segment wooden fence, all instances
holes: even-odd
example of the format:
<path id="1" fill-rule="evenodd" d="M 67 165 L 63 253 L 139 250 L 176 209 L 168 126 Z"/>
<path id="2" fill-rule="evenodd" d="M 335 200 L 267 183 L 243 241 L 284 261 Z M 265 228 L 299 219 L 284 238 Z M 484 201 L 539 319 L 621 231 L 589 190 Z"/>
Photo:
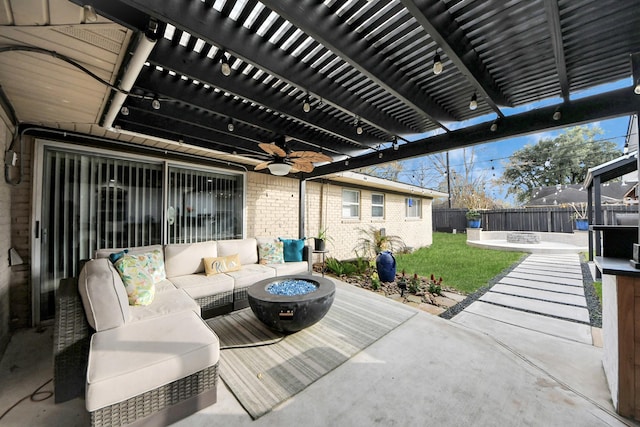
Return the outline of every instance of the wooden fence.
<path id="1" fill-rule="evenodd" d="M 489 231 L 528 231 L 551 232 L 562 232 L 571 233 L 574 229 L 574 221 L 570 218 L 574 211 L 572 207 L 544 207 L 542 208 L 523 208 L 501 209 L 482 211 L 482 229 Z M 466 214 L 467 210 L 463 209 L 433 208 L 433 231 L 453 232 L 454 228 L 458 232 L 464 232 L 467 226 Z M 603 224 L 615 224 L 615 213 L 638 213 L 638 206 L 607 205 L 602 207 L 603 219 Z"/>

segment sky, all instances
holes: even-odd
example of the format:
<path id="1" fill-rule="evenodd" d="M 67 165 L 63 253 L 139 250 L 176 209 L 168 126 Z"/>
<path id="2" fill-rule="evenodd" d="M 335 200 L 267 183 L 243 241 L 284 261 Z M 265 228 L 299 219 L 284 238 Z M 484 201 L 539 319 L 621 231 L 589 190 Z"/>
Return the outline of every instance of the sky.
<path id="1" fill-rule="evenodd" d="M 495 177 L 499 178 L 509 157 L 512 153 L 528 144 L 533 145 L 543 138 L 554 138 L 564 132 L 563 128 L 551 131 L 528 135 L 474 146 L 475 156 L 475 164 L 478 170 L 486 173 L 489 178 Z M 616 143 L 621 151 L 624 147 L 629 121 L 629 115 L 616 118 L 594 122 L 587 125 L 600 127 L 604 133 L 600 138 Z M 590 89 L 570 96 L 572 100 L 621 88 L 628 87 L 632 90 L 632 81 L 631 78 Z M 559 98 L 543 100 L 534 104 L 521 107 L 504 109 L 503 113 L 507 116 L 520 113 L 535 108 L 539 108 L 543 106 L 561 104 L 562 100 Z M 483 122 L 491 123 L 497 116 L 493 114 L 467 121 L 454 124 L 449 128 L 457 129 Z M 495 187 L 487 188 L 489 195 L 496 199 L 513 203 L 513 198 L 506 196 L 506 188 Z M 449 151 L 449 158 L 450 168 L 462 167 L 463 149 Z M 425 134 L 414 137 L 416 139 L 424 138 L 430 134 Z M 400 180 L 410 182 L 410 177 L 406 176 Z M 404 168 L 411 170 L 411 161 Z M 418 158 L 416 162 L 422 162 Z"/>

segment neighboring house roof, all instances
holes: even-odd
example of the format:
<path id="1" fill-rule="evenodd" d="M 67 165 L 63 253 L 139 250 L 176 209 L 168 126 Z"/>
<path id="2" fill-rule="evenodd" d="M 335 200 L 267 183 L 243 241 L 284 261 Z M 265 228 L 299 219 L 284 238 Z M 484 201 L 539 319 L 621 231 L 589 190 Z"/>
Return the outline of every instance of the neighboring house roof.
<path id="1" fill-rule="evenodd" d="M 541 187 L 535 190 L 527 206 L 552 206 L 575 203 L 587 203 L 587 192 L 582 184 L 570 184 L 568 185 L 561 185 L 545 187 Z M 634 185 L 623 182 L 608 182 L 601 185 L 601 202 L 605 204 L 610 204 L 623 203 L 625 196 Z"/>
<path id="2" fill-rule="evenodd" d="M 327 180 L 364 187 L 378 189 L 393 192 L 401 193 L 429 198 L 448 197 L 448 194 L 430 189 L 376 177 L 353 172 L 343 172 L 322 177 Z"/>

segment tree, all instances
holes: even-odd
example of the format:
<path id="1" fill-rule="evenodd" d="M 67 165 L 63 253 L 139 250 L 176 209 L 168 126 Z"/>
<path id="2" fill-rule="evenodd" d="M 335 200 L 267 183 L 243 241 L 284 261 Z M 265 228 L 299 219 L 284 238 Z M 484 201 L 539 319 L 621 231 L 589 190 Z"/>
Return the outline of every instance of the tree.
<path id="1" fill-rule="evenodd" d="M 585 180 L 588 168 L 593 167 L 619 157 L 622 153 L 614 142 L 606 140 L 598 140 L 597 136 L 602 135 L 604 131 L 600 127 L 579 126 L 570 128 L 555 138 L 541 138 L 536 145 L 526 145 L 512 154 L 499 181 L 508 187 L 507 194 L 513 194 L 519 202 L 524 203 L 530 200 L 533 188 L 562 184 L 579 184 Z"/>
<path id="2" fill-rule="evenodd" d="M 362 168 L 357 171 L 364 174 L 394 181 L 398 181 L 399 176 L 403 169 L 403 164 L 397 161 L 393 161 L 391 162 L 379 165 Z"/>
<path id="3" fill-rule="evenodd" d="M 492 184 L 487 171 L 480 169 L 476 166 L 477 155 L 474 147 L 460 149 L 461 158 L 451 164 L 447 165 L 446 153 L 439 153 L 425 157 L 419 162 L 415 161 L 411 171 L 411 183 L 424 187 L 434 187 L 434 183 L 437 190 L 444 192 L 449 192 L 451 199 L 451 206 L 455 208 L 486 209 L 495 207 L 496 203 L 486 192 L 486 187 Z"/>

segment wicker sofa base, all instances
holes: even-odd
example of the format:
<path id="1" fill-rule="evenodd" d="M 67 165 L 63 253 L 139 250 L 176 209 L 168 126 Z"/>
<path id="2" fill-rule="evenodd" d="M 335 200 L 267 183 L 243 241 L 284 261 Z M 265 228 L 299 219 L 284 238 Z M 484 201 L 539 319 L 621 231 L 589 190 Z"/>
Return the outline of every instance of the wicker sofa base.
<path id="1" fill-rule="evenodd" d="M 231 312 L 233 309 L 233 305 L 234 291 L 229 291 L 218 294 L 195 299 L 196 303 L 200 306 L 202 319 L 206 319 Z"/>
<path id="2" fill-rule="evenodd" d="M 118 426 L 122 425 L 141 426 L 166 426 L 215 403 L 217 399 L 218 364 L 191 375 L 119 403 L 105 407 L 90 413 L 91 426 Z"/>

